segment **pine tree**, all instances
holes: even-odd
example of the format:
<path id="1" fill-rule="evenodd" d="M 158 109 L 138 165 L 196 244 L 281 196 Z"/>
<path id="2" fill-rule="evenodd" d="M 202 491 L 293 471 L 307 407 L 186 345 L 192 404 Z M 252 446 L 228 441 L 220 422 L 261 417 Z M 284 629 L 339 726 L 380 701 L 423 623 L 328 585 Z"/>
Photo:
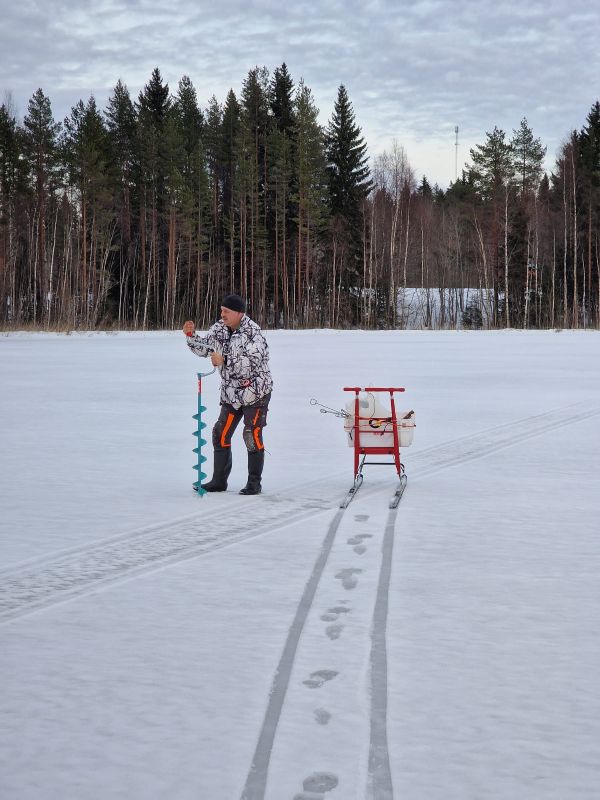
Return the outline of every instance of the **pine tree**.
<path id="1" fill-rule="evenodd" d="M 273 320 L 280 320 L 280 291 L 284 293 L 286 311 L 289 307 L 289 290 L 292 289 L 293 305 L 298 310 L 302 304 L 303 287 L 301 278 L 302 272 L 298 259 L 295 222 L 296 212 L 293 202 L 294 186 L 297 180 L 295 173 L 295 117 L 292 80 L 285 63 L 275 70 L 270 87 L 271 130 L 268 138 L 269 176 L 269 206 L 267 224 L 270 234 L 270 246 L 274 261 L 272 284 L 268 288 L 273 301 Z M 290 264 L 294 271 L 290 277 Z"/>
<path id="2" fill-rule="evenodd" d="M 24 119 L 24 151 L 34 188 L 36 202 L 35 235 L 36 249 L 30 260 L 34 267 L 31 283 L 31 289 L 34 297 L 33 318 L 36 322 L 44 314 L 49 315 L 51 291 L 48 279 L 50 265 L 47 260 L 47 224 L 48 208 L 53 199 L 53 193 L 59 180 L 58 136 L 62 126 L 54 121 L 50 101 L 39 88 L 29 101 L 27 114 Z"/>
<path id="3" fill-rule="evenodd" d="M 542 145 L 541 139 L 535 138 L 526 118 L 522 118 L 519 131 L 513 130 L 513 137 L 510 144 L 512 149 L 514 173 L 518 176 L 522 194 L 536 190 L 543 173 L 543 161 L 546 154 L 546 147 Z"/>
<path id="4" fill-rule="evenodd" d="M 215 268 L 214 272 L 218 273 L 223 263 L 223 253 L 225 246 L 225 224 L 224 179 L 222 129 L 223 115 L 223 109 L 213 94 L 210 100 L 206 115 L 206 121 L 204 131 L 205 152 L 208 186 L 208 196 L 210 227 L 210 241 L 209 250 L 213 256 Z M 227 208 L 232 201 L 229 195 Z"/>
<path id="5" fill-rule="evenodd" d="M 253 315 L 260 320 L 266 310 L 266 291 L 268 275 L 267 240 L 268 192 L 269 180 L 267 154 L 268 135 L 270 126 L 269 113 L 269 75 L 267 69 L 256 67 L 250 71 L 243 84 L 241 98 L 241 122 L 239 160 L 241 191 L 240 220 L 241 292 L 248 297 Z"/>
<path id="6" fill-rule="evenodd" d="M 491 133 L 486 133 L 487 139 L 485 143 L 469 150 L 473 164 L 469 171 L 469 176 L 478 191 L 484 199 L 490 199 L 498 195 L 499 191 L 513 180 L 514 172 L 514 153 L 512 144 L 505 140 L 506 133 L 495 126 Z"/>
<path id="7" fill-rule="evenodd" d="M 514 153 L 511 143 L 506 141 L 505 131 L 495 127 L 491 133 L 486 133 L 487 139 L 485 143 L 470 150 L 473 165 L 469 170 L 469 179 L 484 203 L 482 227 L 490 227 L 489 244 L 491 260 L 493 267 L 493 281 L 495 320 L 498 323 L 501 312 L 500 288 L 503 284 L 504 298 L 508 297 L 511 291 L 509 284 L 509 251 L 508 240 L 511 204 L 510 195 L 514 185 Z M 502 308 L 505 314 L 505 325 L 510 326 L 509 312 L 511 307 L 509 302 L 504 302 Z M 488 203 L 491 214 L 491 225 L 485 224 L 485 217 L 488 212 Z"/>
<path id="8" fill-rule="evenodd" d="M 318 275 L 318 254 L 327 217 L 327 185 L 326 162 L 322 129 L 318 121 L 319 112 L 309 88 L 300 80 L 295 99 L 295 128 L 294 137 L 296 152 L 295 164 L 296 176 L 294 203 L 297 215 L 296 221 L 298 241 L 297 249 L 298 269 L 305 289 L 306 297 L 304 324 L 312 324 L 316 322 L 315 315 L 319 287 L 317 283 Z M 285 303 L 286 294 L 284 292 L 284 312 L 287 307 Z"/>
<path id="9" fill-rule="evenodd" d="M 203 286 L 203 253 L 207 237 L 210 236 L 210 202 L 206 160 L 206 128 L 203 115 L 198 104 L 196 90 L 188 76 L 183 76 L 179 82 L 170 117 L 174 126 L 167 138 L 170 145 L 169 196 L 168 296 L 169 326 L 175 325 L 175 315 L 181 312 L 178 307 L 182 303 L 188 310 L 187 314 L 198 320 L 198 324 L 203 324 L 200 303 Z M 185 292 L 176 293 L 176 277 L 186 275 Z M 177 251 L 181 257 L 176 259 L 176 248 L 183 247 L 183 252 Z M 176 238 L 176 231 L 180 231 L 181 236 Z"/>
<path id="10" fill-rule="evenodd" d="M 241 142 L 241 107 L 234 92 L 230 88 L 224 105 L 218 129 L 219 152 L 222 186 L 222 203 L 224 262 L 227 287 L 242 286 L 240 238 L 241 234 L 240 201 L 241 195 L 240 174 Z"/>
<path id="11" fill-rule="evenodd" d="M 68 171 L 69 183 L 77 188 L 81 220 L 81 272 L 77 293 L 82 300 L 79 309 L 86 326 L 94 325 L 111 286 L 117 284 L 119 271 L 111 277 L 107 270 L 113 245 L 114 225 L 112 225 L 114 196 L 110 191 L 108 165 L 110 159 L 108 135 L 103 119 L 96 105 L 95 99 L 91 97 L 86 105 L 80 100 L 72 109 L 70 116 L 65 119 L 62 143 L 63 159 Z"/>
<path id="12" fill-rule="evenodd" d="M 165 185 L 167 172 L 165 130 L 171 105 L 168 84 L 163 84 L 159 68 L 154 68 L 149 82 L 139 94 L 137 103 L 139 146 L 140 222 L 141 255 L 144 274 L 144 295 L 142 323 L 144 329 L 150 321 L 157 324 L 161 314 L 161 293 L 165 274 L 164 266 L 167 260 L 165 230 L 167 226 L 165 209 L 166 205 Z"/>
<path id="13" fill-rule="evenodd" d="M 118 280 L 111 295 L 116 304 L 116 317 L 119 324 L 125 321 L 132 323 L 135 317 L 136 291 L 137 282 L 135 257 L 133 216 L 139 205 L 139 196 L 137 190 L 139 183 L 139 161 L 136 112 L 127 86 L 119 79 L 108 102 L 105 113 L 111 159 L 111 171 L 114 176 L 115 187 L 114 198 L 117 221 L 117 229 L 115 233 L 115 245 L 119 248 L 118 261 Z"/>
<path id="14" fill-rule="evenodd" d="M 4 301 L 0 310 L 0 320 L 15 320 L 17 312 L 16 300 L 23 290 L 17 277 L 17 242 L 15 213 L 20 181 L 20 159 L 22 143 L 14 114 L 6 103 L 0 106 L 0 294 Z"/>

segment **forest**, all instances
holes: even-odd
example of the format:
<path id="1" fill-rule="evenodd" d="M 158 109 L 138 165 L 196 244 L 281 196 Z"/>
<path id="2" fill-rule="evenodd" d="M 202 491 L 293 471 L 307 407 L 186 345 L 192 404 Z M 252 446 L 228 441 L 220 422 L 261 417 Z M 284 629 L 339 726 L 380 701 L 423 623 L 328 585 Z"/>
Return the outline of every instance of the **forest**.
<path id="1" fill-rule="evenodd" d="M 202 109 L 191 78 L 183 76 L 172 93 L 157 67 L 136 99 L 119 79 L 104 110 L 91 98 L 79 101 L 61 123 L 54 119 L 50 98 L 39 88 L 19 121 L 8 99 L 0 108 L 0 325 L 1 329 L 172 329 L 191 318 L 203 330 L 216 318 L 222 296 L 233 291 L 247 297 L 249 314 L 264 328 L 402 328 L 409 324 L 404 302 L 411 292 L 420 298 L 422 327 L 599 328 L 600 319 L 600 102 L 593 103 L 582 128 L 567 131 L 550 175 L 543 170 L 546 149 L 524 118 L 511 135 L 496 127 L 471 152 L 462 174 L 445 190 L 414 173 L 403 147 L 393 140 L 389 150 L 371 157 L 346 88 L 340 85 L 331 119 L 321 126 L 316 99 L 301 79 L 296 85 L 285 64 L 273 71 L 257 66 L 247 74 L 238 97 L 231 89 L 222 103 L 215 97 Z"/>

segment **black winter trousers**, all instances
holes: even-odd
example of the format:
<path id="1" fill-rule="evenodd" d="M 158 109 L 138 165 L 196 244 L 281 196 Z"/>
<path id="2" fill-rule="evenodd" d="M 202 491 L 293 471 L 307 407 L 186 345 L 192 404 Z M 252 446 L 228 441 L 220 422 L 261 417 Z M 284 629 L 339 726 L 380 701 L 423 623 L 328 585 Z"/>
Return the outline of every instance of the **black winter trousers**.
<path id="1" fill-rule="evenodd" d="M 229 404 L 222 404 L 220 414 L 212 432 L 212 439 L 215 450 L 223 450 L 231 448 L 231 438 L 241 419 L 244 418 L 243 439 L 249 453 L 264 451 L 262 432 L 267 423 L 268 405 L 271 397 L 270 393 L 254 404 L 237 409 Z"/>

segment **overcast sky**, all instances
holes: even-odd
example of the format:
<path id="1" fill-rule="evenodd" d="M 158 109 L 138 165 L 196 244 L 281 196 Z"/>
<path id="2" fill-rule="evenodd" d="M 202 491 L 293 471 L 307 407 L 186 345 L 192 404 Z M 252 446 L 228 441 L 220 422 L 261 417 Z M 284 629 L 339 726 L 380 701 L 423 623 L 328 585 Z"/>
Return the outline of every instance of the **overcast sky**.
<path id="1" fill-rule="evenodd" d="M 285 60 L 296 84 L 301 77 L 312 90 L 324 125 L 331 113 L 339 84 L 345 84 L 372 156 L 391 146 L 394 139 L 404 147 L 418 178 L 423 174 L 445 186 L 455 175 L 455 126 L 459 126 L 458 171 L 469 157 L 469 150 L 497 125 L 511 135 L 523 116 L 548 148 L 547 168 L 552 168 L 558 147 L 573 128 L 581 128 L 592 104 L 600 97 L 600 15 L 593 0 L 312 0 L 180 0 L 176 3 L 137 0 L 0 0 L 0 99 L 10 92 L 19 117 L 25 114 L 29 97 L 40 86 L 51 99 L 55 118 L 62 120 L 74 103 L 93 93 L 102 108 L 119 77 L 136 97 L 156 65 L 174 92 L 183 73 L 191 77 L 203 109 L 213 93 L 221 103 L 230 87 L 239 95 L 243 80 L 253 65 L 267 66 L 271 72 Z"/>

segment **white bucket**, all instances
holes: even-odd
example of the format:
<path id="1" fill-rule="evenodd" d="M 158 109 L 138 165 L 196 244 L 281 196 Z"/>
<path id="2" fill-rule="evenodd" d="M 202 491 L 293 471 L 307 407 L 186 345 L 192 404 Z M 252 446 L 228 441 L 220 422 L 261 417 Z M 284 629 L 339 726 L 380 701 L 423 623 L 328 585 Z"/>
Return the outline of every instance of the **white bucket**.
<path id="1" fill-rule="evenodd" d="M 393 426 L 391 419 L 391 411 L 382 405 L 374 393 L 359 394 L 359 447 L 370 447 L 393 448 L 394 444 Z M 412 443 L 416 424 L 414 411 L 396 411 L 399 447 L 409 447 Z M 355 399 L 346 402 L 345 408 L 350 416 L 344 419 L 344 428 L 347 434 L 348 446 L 354 448 L 355 424 Z"/>

